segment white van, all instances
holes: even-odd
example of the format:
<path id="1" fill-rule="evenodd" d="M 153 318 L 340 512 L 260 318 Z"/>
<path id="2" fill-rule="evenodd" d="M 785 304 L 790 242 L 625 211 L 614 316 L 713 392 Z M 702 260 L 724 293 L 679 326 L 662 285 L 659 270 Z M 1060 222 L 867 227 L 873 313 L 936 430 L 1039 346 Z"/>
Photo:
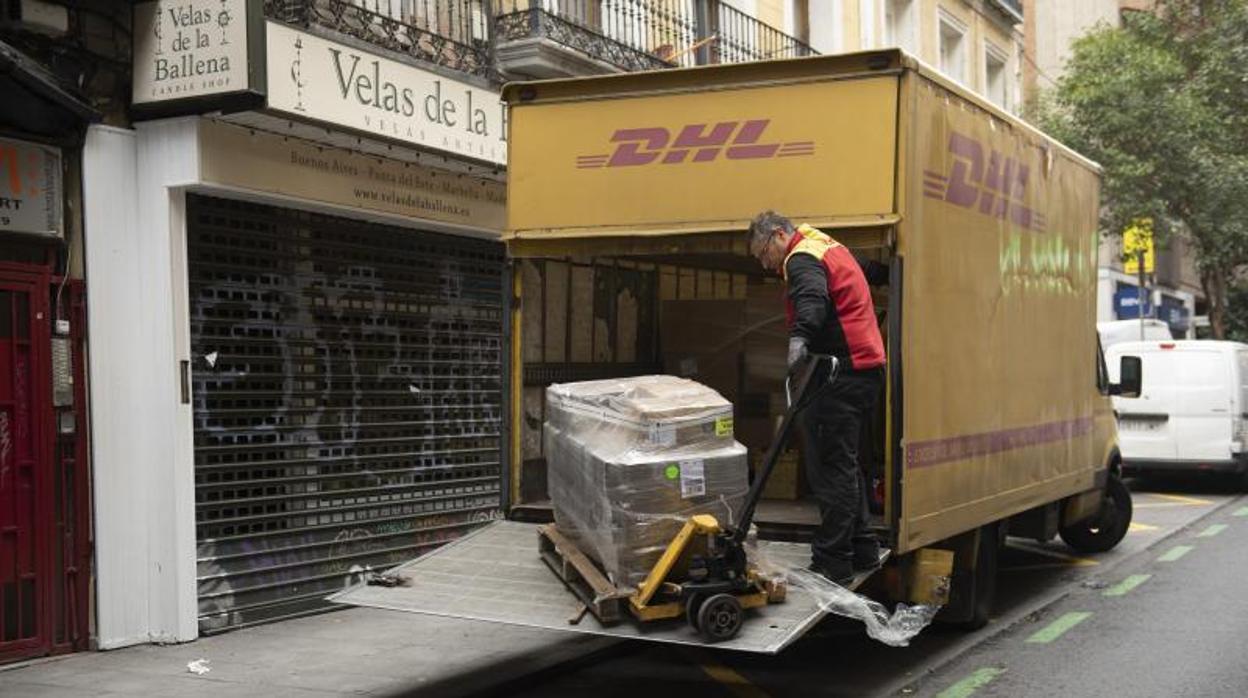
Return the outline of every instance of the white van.
<path id="1" fill-rule="evenodd" d="M 1142 324 L 1140 320 L 1121 320 L 1097 322 L 1097 328 L 1103 349 L 1107 349 L 1122 342 L 1156 340 L 1169 340 L 1173 339 L 1169 326 L 1165 322 L 1155 319 L 1145 319 Z M 1141 337 L 1141 325 L 1143 325 L 1143 334 Z"/>
<path id="2" fill-rule="evenodd" d="M 1139 356 L 1143 366 L 1143 386 L 1139 398 L 1113 397 L 1118 418 L 1119 438 L 1125 475 L 1169 471 L 1213 471 L 1243 474 L 1248 472 L 1248 344 L 1205 340 L 1120 342 L 1107 350 L 1106 355 L 1111 380 L 1115 380 L 1121 356 Z"/>

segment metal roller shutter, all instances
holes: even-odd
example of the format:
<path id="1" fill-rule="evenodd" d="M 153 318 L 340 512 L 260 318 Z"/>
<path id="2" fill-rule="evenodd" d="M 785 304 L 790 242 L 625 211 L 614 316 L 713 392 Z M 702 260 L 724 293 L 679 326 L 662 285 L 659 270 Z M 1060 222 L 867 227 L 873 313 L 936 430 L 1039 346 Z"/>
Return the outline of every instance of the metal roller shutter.
<path id="1" fill-rule="evenodd" d="M 230 200 L 190 196 L 188 242 L 194 421 L 199 624 L 202 633 L 324 609 L 323 596 L 359 579 L 365 571 L 386 568 L 450 540 L 499 515 L 500 495 L 501 360 L 503 249 L 499 243 L 415 231 Z"/>

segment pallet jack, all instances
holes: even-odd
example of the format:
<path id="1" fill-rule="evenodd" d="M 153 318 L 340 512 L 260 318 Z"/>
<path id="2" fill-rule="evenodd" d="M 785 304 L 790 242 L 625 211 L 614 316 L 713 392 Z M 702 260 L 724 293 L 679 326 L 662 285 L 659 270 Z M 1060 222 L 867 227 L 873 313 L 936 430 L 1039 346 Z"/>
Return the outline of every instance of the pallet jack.
<path id="1" fill-rule="evenodd" d="M 767 482 L 794 427 L 796 416 L 834 382 L 839 367 L 835 356 L 814 355 L 797 372 L 797 382 L 786 380 L 788 406 L 778 431 L 747 494 L 741 516 L 735 526 L 725 526 L 710 514 L 693 515 L 686 521 L 636 591 L 628 592 L 613 586 L 591 560 L 551 525 L 539 527 L 539 550 L 548 565 L 586 605 L 574 623 L 588 611 L 605 625 L 622 620 L 624 606 L 629 614 L 643 622 L 683 617 L 708 642 L 721 642 L 735 637 L 743 625 L 746 609 L 784 601 L 787 589 L 785 582 L 767 577 L 747 557 L 745 544 L 755 511 Z M 823 362 L 829 363 L 826 378 L 815 379 Z"/>

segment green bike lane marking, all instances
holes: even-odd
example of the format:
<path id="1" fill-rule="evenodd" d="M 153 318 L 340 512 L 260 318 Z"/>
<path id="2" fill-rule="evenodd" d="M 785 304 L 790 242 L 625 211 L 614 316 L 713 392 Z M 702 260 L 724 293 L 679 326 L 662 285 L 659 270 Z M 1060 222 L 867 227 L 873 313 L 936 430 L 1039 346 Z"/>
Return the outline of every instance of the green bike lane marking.
<path id="1" fill-rule="evenodd" d="M 1029 637 L 1025 642 L 1047 644 L 1058 638 L 1066 632 L 1091 616 L 1092 612 L 1069 612 L 1058 618 L 1050 624 Z"/>
<path id="2" fill-rule="evenodd" d="M 1240 517 L 1248 517 L 1248 507 L 1241 507 L 1233 513 L 1233 516 Z"/>
<path id="3" fill-rule="evenodd" d="M 1192 550 L 1195 546 L 1181 545 L 1176 545 L 1157 559 L 1158 562 L 1173 562 L 1178 560 Z"/>
<path id="4" fill-rule="evenodd" d="M 1216 536 L 1228 527 L 1226 524 L 1213 524 L 1208 527 L 1197 535 L 1197 537 L 1209 537 Z"/>
<path id="5" fill-rule="evenodd" d="M 1118 584 L 1104 591 L 1104 595 L 1109 597 L 1122 596 L 1129 592 L 1151 578 L 1152 574 L 1136 574 L 1128 577 Z"/>
<path id="6" fill-rule="evenodd" d="M 1004 672 L 1004 668 L 986 667 L 978 670 L 937 694 L 937 698 L 965 698 L 972 695 L 975 691 L 989 683 Z"/>

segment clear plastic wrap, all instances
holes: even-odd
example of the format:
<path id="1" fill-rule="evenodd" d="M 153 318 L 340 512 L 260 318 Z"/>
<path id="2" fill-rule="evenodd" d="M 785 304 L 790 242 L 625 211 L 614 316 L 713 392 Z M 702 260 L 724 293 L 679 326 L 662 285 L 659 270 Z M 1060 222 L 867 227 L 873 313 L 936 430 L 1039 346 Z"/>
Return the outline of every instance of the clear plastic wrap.
<path id="1" fill-rule="evenodd" d="M 933 604 L 910 605 L 899 602 L 891 612 L 882 604 L 836 584 L 820 574 L 766 554 L 765 549 L 750 541 L 747 547 L 747 556 L 763 576 L 785 580 L 790 587 L 800 588 L 815 599 L 824 612 L 859 620 L 864 623 L 868 636 L 889 646 L 900 647 L 908 646 L 910 640 L 931 623 L 941 606 Z M 945 592 L 937 591 L 937 597 L 947 592 L 948 578 L 932 578 L 931 583 L 946 586 Z"/>
<path id="2" fill-rule="evenodd" d="M 629 589 L 641 582 L 687 519 L 694 514 L 712 514 L 725 526 L 734 524 L 748 487 L 747 450 L 733 439 L 733 406 L 715 391 L 693 381 L 670 376 L 645 376 L 633 378 L 552 385 L 547 390 L 547 420 L 543 429 L 549 488 L 557 528 L 600 564 L 615 585 Z"/>

